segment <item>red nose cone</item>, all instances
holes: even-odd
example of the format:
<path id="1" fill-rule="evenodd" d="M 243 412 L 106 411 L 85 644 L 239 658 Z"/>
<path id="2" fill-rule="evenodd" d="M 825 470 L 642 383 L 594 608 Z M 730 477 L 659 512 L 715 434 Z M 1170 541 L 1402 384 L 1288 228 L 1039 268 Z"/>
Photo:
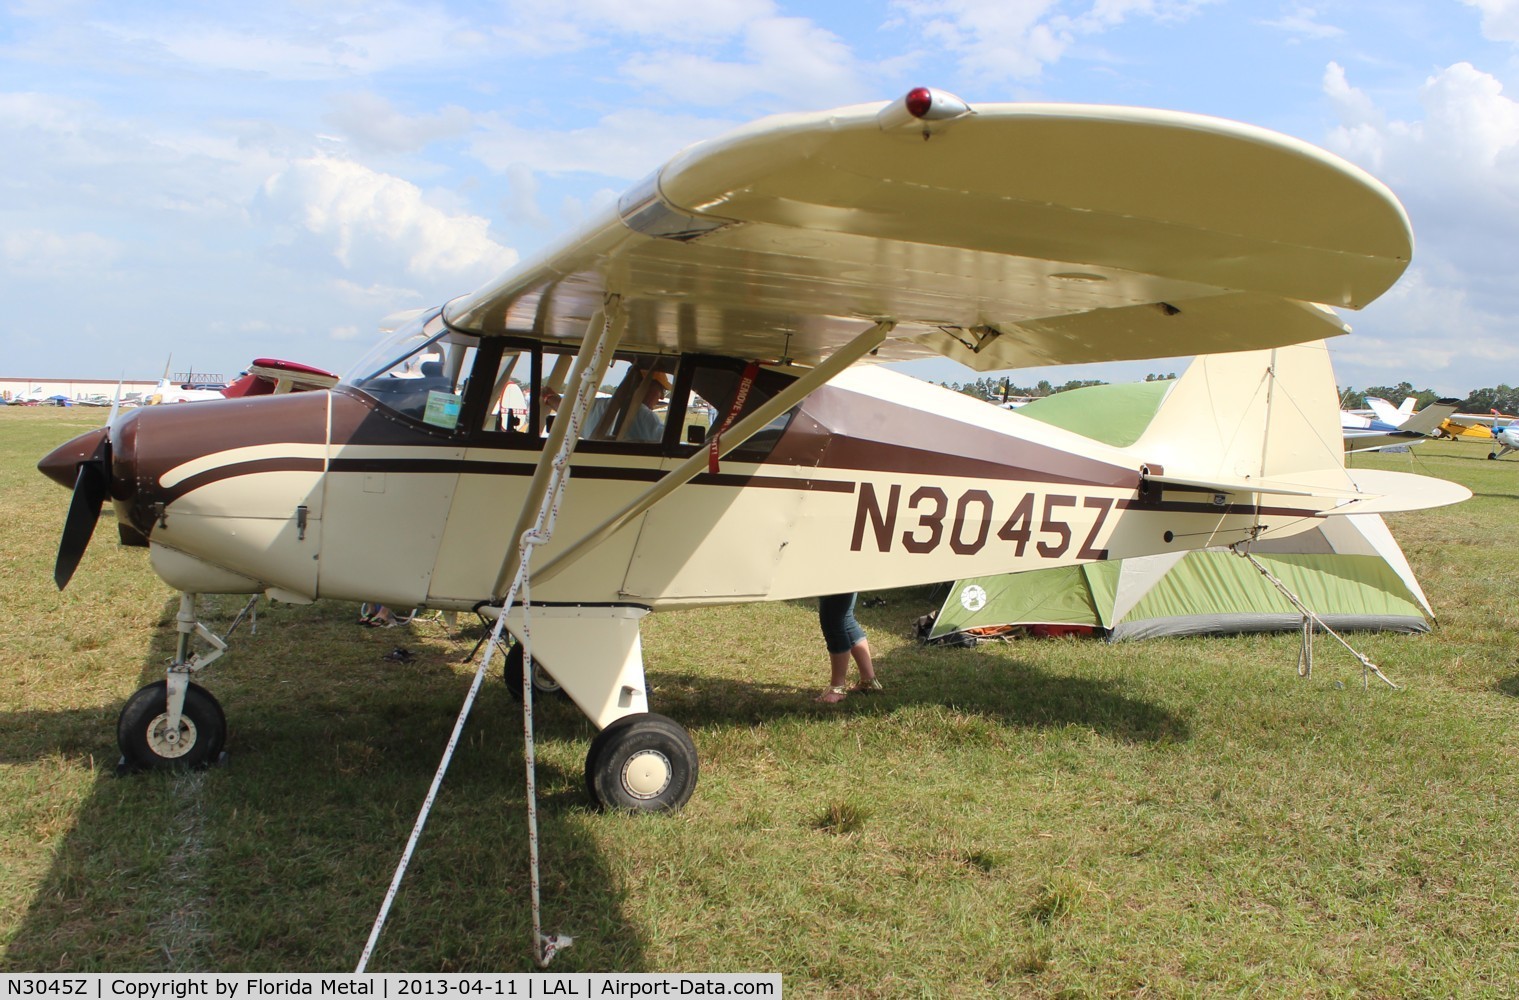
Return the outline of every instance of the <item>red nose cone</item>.
<path id="1" fill-rule="evenodd" d="M 71 490 L 75 486 L 79 464 L 94 456 L 98 447 L 108 433 L 108 428 L 103 426 L 68 441 L 51 452 L 38 462 L 38 470 L 54 481 Z"/>

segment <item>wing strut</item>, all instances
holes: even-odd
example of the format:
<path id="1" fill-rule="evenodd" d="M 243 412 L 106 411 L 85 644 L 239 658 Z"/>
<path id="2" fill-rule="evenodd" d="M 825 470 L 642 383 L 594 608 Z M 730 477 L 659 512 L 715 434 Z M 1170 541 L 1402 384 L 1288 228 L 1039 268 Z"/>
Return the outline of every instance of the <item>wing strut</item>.
<path id="1" fill-rule="evenodd" d="M 592 316 L 570 372 L 563 395 L 565 411 L 553 422 L 514 529 L 509 537 L 512 541 L 493 588 L 492 603 L 500 603 L 509 585 L 516 577 L 520 562 L 517 541 L 532 526 L 549 485 L 555 459 L 573 422 L 569 418 L 569 404 L 579 401 L 583 385 L 589 384 L 594 399 L 594 387 L 600 385 L 627 323 L 627 317 L 618 297 L 610 296 L 604 308 Z M 599 340 L 602 344 L 596 369 L 588 374 L 586 370 Z"/>
<path id="2" fill-rule="evenodd" d="M 880 345 L 896 324 L 890 320 L 880 320 L 769 400 L 762 404 L 722 435 L 717 457 L 725 456 L 774 419 L 789 410 L 814 390 Z M 542 582 L 550 579 L 573 563 L 590 549 L 610 536 L 706 469 L 711 457 L 708 451 L 702 449 L 671 470 L 645 492 L 611 517 L 576 541 L 534 574 L 536 580 Z"/>
<path id="3" fill-rule="evenodd" d="M 550 540 L 560 500 L 569 472 L 569 461 L 578 440 L 578 430 L 627 320 L 619 298 L 609 295 L 605 306 L 592 316 L 575 363 L 563 405 L 542 454 L 513 538 L 519 542 L 505 564 L 511 567 L 511 589 L 501 600 L 503 611 L 492 630 L 441 759 L 354 972 L 363 974 L 373 953 L 455 751 L 493 655 L 499 646 L 508 606 L 527 587 L 526 550 Z M 532 670 L 523 670 L 523 715 L 528 808 L 531 901 L 535 963 L 545 968 L 555 953 L 572 942 L 568 937 L 541 933 L 535 757 L 532 718 Z M 524 599 L 524 663 L 533 662 Z M 588 381 L 586 368 L 594 369 Z"/>

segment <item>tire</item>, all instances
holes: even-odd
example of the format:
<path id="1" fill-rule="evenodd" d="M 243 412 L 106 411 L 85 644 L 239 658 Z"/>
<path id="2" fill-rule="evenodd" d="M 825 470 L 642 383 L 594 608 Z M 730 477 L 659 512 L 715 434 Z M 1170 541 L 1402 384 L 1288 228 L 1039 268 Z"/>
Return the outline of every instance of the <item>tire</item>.
<path id="1" fill-rule="evenodd" d="M 502 676 L 512 697 L 519 702 L 522 700 L 522 676 L 523 648 L 520 643 L 514 643 L 506 654 L 503 665 Z M 556 680 L 534 658 L 532 679 L 535 696 L 555 696 L 563 700 L 568 700 L 568 696 Z"/>
<path id="2" fill-rule="evenodd" d="M 632 812 L 665 812 L 679 809 L 689 800 L 696 787 L 699 771 L 697 751 L 688 733 L 677 722 L 656 713 L 639 713 L 618 719 L 601 731 L 593 740 L 587 755 L 585 770 L 587 791 L 598 808 Z"/>
<path id="3" fill-rule="evenodd" d="M 181 738 L 177 745 L 170 744 L 162 738 L 167 715 L 167 681 L 160 680 L 137 691 L 125 704 L 118 719 L 118 743 L 127 767 L 133 770 L 201 769 L 217 762 L 225 744 L 227 729 L 225 714 L 216 699 L 205 689 L 193 683 L 189 684 L 185 698 L 180 727 Z"/>
<path id="4" fill-rule="evenodd" d="M 1496 460 L 1498 456 L 1494 453 L 1491 453 L 1486 457 L 1490 460 Z"/>

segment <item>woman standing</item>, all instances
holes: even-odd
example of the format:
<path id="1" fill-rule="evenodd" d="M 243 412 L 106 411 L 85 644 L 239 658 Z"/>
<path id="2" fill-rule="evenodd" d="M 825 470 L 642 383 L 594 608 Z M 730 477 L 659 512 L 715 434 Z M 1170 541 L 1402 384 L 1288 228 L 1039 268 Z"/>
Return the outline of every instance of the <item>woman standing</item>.
<path id="1" fill-rule="evenodd" d="M 859 673 L 859 682 L 852 690 L 860 693 L 873 693 L 882 691 L 882 686 L 876 677 L 866 634 L 855 618 L 853 611 L 857 593 L 819 597 L 819 621 L 829 656 L 831 676 L 829 686 L 816 700 L 826 704 L 834 704 L 843 700 L 851 691 L 847 684 L 849 665 L 853 659 Z"/>

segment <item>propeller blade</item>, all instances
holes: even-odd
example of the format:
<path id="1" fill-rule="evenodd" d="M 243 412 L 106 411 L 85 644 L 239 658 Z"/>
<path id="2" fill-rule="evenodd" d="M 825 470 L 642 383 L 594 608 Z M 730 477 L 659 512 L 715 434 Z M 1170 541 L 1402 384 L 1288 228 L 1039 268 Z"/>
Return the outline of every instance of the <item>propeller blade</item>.
<path id="1" fill-rule="evenodd" d="M 54 580 L 59 589 L 64 589 L 77 568 L 92 536 L 109 488 L 109 478 L 106 470 L 105 447 L 104 442 L 91 458 L 79 463 L 73 494 L 66 518 L 55 565 Z"/>

